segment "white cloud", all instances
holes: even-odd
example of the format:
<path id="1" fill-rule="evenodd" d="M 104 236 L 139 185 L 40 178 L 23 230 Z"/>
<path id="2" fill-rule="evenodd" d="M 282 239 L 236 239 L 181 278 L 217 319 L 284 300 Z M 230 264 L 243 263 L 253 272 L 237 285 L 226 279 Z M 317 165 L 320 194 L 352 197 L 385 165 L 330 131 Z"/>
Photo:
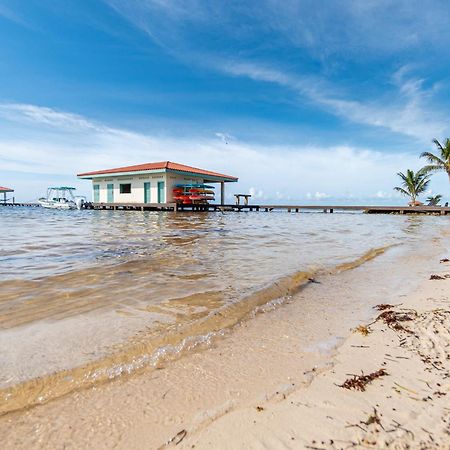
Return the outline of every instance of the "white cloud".
<path id="1" fill-rule="evenodd" d="M 227 133 L 217 132 L 216 131 L 215 136 L 216 136 L 223 142 L 226 144 L 234 138 L 233 136 Z"/>
<path id="2" fill-rule="evenodd" d="M 227 63 L 219 64 L 220 69 L 235 76 L 245 76 L 254 80 L 275 83 L 292 90 L 301 96 L 306 97 L 328 111 L 349 121 L 366 125 L 385 128 L 395 132 L 410 136 L 427 143 L 435 136 L 442 136 L 450 131 L 448 115 L 428 102 L 433 90 L 424 90 L 422 80 L 411 78 L 406 78 L 406 68 L 395 73 L 393 77 L 397 90 L 382 96 L 378 99 L 364 102 L 350 99 L 342 91 L 318 78 L 306 77 L 301 77 L 258 64 L 246 62 Z"/>
<path id="3" fill-rule="evenodd" d="M 228 194 L 249 192 L 257 199 L 288 202 L 301 201 L 303 192 L 312 192 L 311 197 L 316 200 L 330 196 L 334 198 L 349 198 L 352 193 L 358 192 L 359 198 L 372 196 L 378 190 L 388 192 L 397 184 L 396 173 L 407 168 L 417 169 L 421 162 L 415 153 L 388 154 L 368 149 L 334 145 L 326 147 L 271 145 L 253 144 L 234 140 L 226 144 L 213 137 L 194 136 L 187 138 L 148 135 L 111 127 L 71 113 L 30 105 L 0 105 L 3 119 L 0 123 L 0 158 L 2 162 L 2 184 L 13 184 L 17 189 L 17 197 L 24 196 L 20 179 L 32 178 L 41 180 L 39 196 L 45 189 L 49 181 L 57 176 L 88 191 L 89 183 L 76 180 L 75 173 L 154 161 L 170 160 L 231 174 L 240 177 L 239 185 L 227 185 Z M 437 178 L 440 193 L 448 192 L 447 178 Z M 6 173 L 15 171 L 9 178 Z"/>
<path id="4" fill-rule="evenodd" d="M 331 195 L 321 192 L 316 191 L 314 194 L 313 194 L 309 192 L 306 195 L 307 198 L 310 199 L 320 200 L 327 199 L 331 197 Z"/>
<path id="5" fill-rule="evenodd" d="M 252 187 L 249 188 L 248 193 L 252 196 L 253 200 L 258 199 L 265 199 L 264 191 L 262 189 L 258 189 L 252 186 Z"/>
<path id="6" fill-rule="evenodd" d="M 423 80 L 405 77 L 407 70 L 400 70 L 394 74 L 394 86 L 375 100 L 369 96 L 362 97 L 355 79 L 352 93 L 326 78 L 327 70 L 316 70 L 312 76 L 303 70 L 287 70 L 282 60 L 277 58 L 276 63 L 262 62 L 267 59 L 267 52 L 249 51 L 247 46 L 256 39 L 271 42 L 269 54 L 279 47 L 284 52 L 288 49 L 296 56 L 299 48 L 310 50 L 312 56 L 327 64 L 333 54 L 344 60 L 353 58 L 359 63 L 363 60 L 427 45 L 432 49 L 445 48 L 450 41 L 449 27 L 450 11 L 446 3 L 438 0 L 341 0 L 322 2 L 315 0 L 261 0 L 257 2 L 223 2 L 219 0 L 204 2 L 197 0 L 148 0 L 144 2 L 133 0 L 104 0 L 108 4 L 170 53 L 190 65 L 202 66 L 236 76 L 249 78 L 255 81 L 275 83 L 294 92 L 300 105 L 307 100 L 323 110 L 348 121 L 372 127 L 380 127 L 427 143 L 434 137 L 440 137 L 449 132 L 449 116 L 436 106 L 431 97 L 432 89 L 428 91 L 423 87 Z M 196 39 L 192 29 L 199 30 L 212 39 Z M 236 54 L 249 55 L 239 59 Z M 214 42 L 216 47 L 209 46 L 208 42 Z M 222 48 L 217 42 L 227 43 Z"/>

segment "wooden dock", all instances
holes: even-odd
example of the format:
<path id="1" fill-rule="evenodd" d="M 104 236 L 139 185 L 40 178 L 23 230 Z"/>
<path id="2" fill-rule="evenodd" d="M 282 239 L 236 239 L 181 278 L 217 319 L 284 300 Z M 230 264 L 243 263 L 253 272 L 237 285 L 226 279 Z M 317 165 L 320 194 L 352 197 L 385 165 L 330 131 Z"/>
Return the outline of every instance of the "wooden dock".
<path id="1" fill-rule="evenodd" d="M 369 214 L 420 214 L 443 215 L 450 215 L 450 207 L 432 206 L 420 206 L 416 207 L 402 206 L 378 206 L 356 205 L 279 205 L 269 204 L 265 205 L 241 204 L 231 204 L 181 205 L 174 203 L 89 203 L 85 204 L 85 209 L 104 210 L 143 211 L 212 212 L 261 212 L 284 211 L 291 213 L 322 212 L 324 213 L 345 212 L 357 212 Z M 6 203 L 0 202 L 0 206 L 21 207 L 40 207 L 39 203 Z"/>
<path id="2" fill-rule="evenodd" d="M 174 203 L 137 203 L 133 204 L 117 203 L 90 203 L 87 207 L 92 209 L 115 210 L 167 211 L 202 211 L 206 212 L 211 211 L 230 212 L 253 211 L 260 212 L 283 211 L 291 213 L 318 212 L 328 213 L 341 212 L 358 212 L 370 214 L 422 214 L 445 215 L 450 214 L 450 207 L 430 206 L 408 207 L 410 206 L 378 206 L 356 205 L 276 205 L 228 204 L 222 205 L 218 204 L 196 205 L 181 205 Z"/>
<path id="3" fill-rule="evenodd" d="M 0 202 L 0 206 L 20 207 L 40 207 L 42 206 L 38 203 L 25 203 L 7 202 Z"/>

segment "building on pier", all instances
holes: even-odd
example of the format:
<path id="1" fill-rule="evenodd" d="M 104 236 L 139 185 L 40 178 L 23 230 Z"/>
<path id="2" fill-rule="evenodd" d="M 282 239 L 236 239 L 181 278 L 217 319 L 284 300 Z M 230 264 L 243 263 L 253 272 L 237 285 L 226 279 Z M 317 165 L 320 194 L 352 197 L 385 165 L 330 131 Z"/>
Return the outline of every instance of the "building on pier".
<path id="1" fill-rule="evenodd" d="M 220 184 L 220 204 L 225 204 L 225 183 L 237 182 L 238 178 L 231 176 L 168 161 L 123 167 L 82 173 L 77 175 L 78 178 L 92 180 L 92 203 L 123 204 L 160 204 L 176 202 L 174 198 L 174 191 L 177 186 L 184 185 Z"/>
<path id="2" fill-rule="evenodd" d="M 7 193 L 13 193 L 14 191 L 15 190 L 7 187 L 0 186 L 0 194 L 3 194 L 1 198 L 0 197 L 0 202 L 2 202 L 5 204 L 10 200 L 6 197 Z"/>

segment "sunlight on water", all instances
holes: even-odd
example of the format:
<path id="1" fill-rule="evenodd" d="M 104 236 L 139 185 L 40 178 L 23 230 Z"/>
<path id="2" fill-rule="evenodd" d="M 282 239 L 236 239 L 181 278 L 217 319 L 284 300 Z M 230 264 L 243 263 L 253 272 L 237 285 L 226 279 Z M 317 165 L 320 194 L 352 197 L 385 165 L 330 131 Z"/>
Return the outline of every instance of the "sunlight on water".
<path id="1" fill-rule="evenodd" d="M 317 270 L 337 271 L 349 269 L 374 257 L 384 249 L 399 244 L 412 248 L 438 234 L 441 218 L 354 214 L 282 213 L 185 213 L 90 211 L 55 211 L 3 207 L 0 211 L 0 225 L 7 233 L 0 246 L 0 386 L 4 389 L 0 412 L 20 407 L 32 402 L 45 401 L 42 383 L 47 383 L 48 396 L 65 394 L 73 387 L 116 376 L 175 354 L 184 348 L 206 342 L 211 333 L 218 333 L 237 323 L 257 307 L 297 290 Z M 18 389 L 18 383 L 32 383 Z"/>

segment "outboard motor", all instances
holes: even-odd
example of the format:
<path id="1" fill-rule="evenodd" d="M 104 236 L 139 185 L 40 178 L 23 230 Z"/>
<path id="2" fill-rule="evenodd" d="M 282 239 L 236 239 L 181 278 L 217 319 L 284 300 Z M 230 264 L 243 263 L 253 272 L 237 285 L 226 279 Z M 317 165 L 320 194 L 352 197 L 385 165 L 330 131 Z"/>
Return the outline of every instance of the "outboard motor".
<path id="1" fill-rule="evenodd" d="M 85 199 L 80 197 L 77 197 L 75 200 L 76 205 L 78 210 L 80 210 L 82 209 L 84 204 L 85 204 Z"/>

